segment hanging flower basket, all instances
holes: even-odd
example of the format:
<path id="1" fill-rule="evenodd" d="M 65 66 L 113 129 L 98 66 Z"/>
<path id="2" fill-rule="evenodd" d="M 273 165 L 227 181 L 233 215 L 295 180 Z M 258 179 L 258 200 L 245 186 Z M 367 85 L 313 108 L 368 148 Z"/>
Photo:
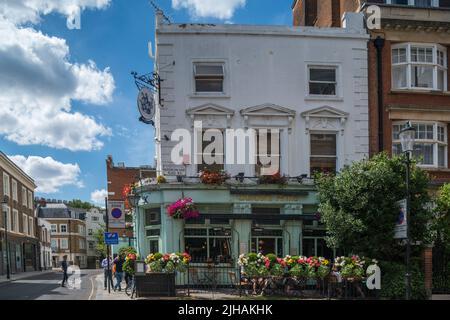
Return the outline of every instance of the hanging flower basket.
<path id="1" fill-rule="evenodd" d="M 173 218 L 176 219 L 185 219 L 185 220 L 198 218 L 200 214 L 195 205 L 192 199 L 193 198 L 183 198 L 168 206 L 167 211 L 168 215 Z"/>

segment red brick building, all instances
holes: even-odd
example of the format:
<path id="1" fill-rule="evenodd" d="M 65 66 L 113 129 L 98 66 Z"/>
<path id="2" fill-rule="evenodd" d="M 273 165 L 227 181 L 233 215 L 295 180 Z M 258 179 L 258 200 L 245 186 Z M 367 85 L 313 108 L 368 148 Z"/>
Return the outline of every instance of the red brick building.
<path id="1" fill-rule="evenodd" d="M 352 0 L 332 0 L 328 1 L 308 0 L 298 0 L 293 3 L 294 26 L 341 27 L 341 18 L 345 11 L 367 13 L 368 6 L 377 4 L 381 11 L 381 29 L 369 30 L 371 37 L 369 44 L 369 107 L 370 155 L 384 150 L 391 154 L 400 152 L 398 132 L 406 121 L 410 120 L 417 129 L 415 155 L 421 158 L 421 165 L 433 175 L 433 184 L 438 185 L 450 181 L 450 150 L 448 146 L 450 133 L 450 93 L 449 89 L 450 75 L 448 71 L 450 46 L 450 0 L 374 0 L 370 1 Z"/>
<path id="2" fill-rule="evenodd" d="M 148 166 L 134 167 L 126 167 L 124 163 L 114 164 L 112 156 L 109 154 L 106 160 L 107 182 L 108 200 L 113 201 L 123 201 L 124 199 L 122 194 L 125 186 L 139 181 L 139 179 L 154 178 L 156 177 L 156 170 Z M 133 231 L 130 227 L 125 230 L 123 229 L 110 229 L 110 232 L 118 232 L 120 237 L 134 238 Z"/>

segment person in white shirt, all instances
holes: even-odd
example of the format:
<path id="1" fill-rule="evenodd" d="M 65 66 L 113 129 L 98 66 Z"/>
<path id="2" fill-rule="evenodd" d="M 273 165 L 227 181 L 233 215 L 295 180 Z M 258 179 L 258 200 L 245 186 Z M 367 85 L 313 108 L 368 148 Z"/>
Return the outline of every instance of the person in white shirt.
<path id="1" fill-rule="evenodd" d="M 107 258 L 104 258 L 102 261 L 101 265 L 104 271 L 104 288 L 106 291 L 107 287 L 107 279 L 109 279 L 111 288 L 113 287 L 112 272 L 111 270 L 112 266 L 112 260 L 110 256 L 109 259 L 109 271 L 108 268 L 108 262 Z"/>

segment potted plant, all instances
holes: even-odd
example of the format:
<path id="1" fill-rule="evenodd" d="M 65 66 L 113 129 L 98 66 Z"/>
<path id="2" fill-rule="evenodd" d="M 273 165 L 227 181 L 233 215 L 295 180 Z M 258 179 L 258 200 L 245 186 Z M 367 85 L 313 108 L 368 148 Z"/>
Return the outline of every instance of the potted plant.
<path id="1" fill-rule="evenodd" d="M 200 172 L 200 179 L 203 184 L 212 185 L 222 185 L 226 180 L 230 178 L 229 174 L 222 170 L 222 171 L 221 171 L 204 170 Z"/>
<path id="2" fill-rule="evenodd" d="M 272 175 L 263 175 L 259 177 L 258 182 L 260 184 L 274 184 L 283 185 L 287 184 L 288 180 L 287 176 L 279 174 L 281 173 L 279 172 L 276 173 Z"/>
<path id="3" fill-rule="evenodd" d="M 172 297 L 176 296 L 175 279 L 176 272 L 182 273 L 187 272 L 189 263 L 191 259 L 190 255 L 187 253 L 173 253 L 169 254 L 153 253 L 148 255 L 144 262 L 147 264 L 146 275 L 136 276 L 136 289 L 138 297 L 163 296 L 170 296 Z"/>

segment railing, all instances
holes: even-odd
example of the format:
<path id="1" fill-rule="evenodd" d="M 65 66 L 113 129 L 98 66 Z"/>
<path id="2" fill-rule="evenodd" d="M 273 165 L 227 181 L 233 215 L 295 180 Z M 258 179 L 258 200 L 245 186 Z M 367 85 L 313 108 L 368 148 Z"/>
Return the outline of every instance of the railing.
<path id="1" fill-rule="evenodd" d="M 281 276 L 251 277 L 247 277 L 241 273 L 241 268 L 229 265 L 202 264 L 204 265 L 190 265 L 186 272 L 176 274 L 176 278 L 177 294 L 189 296 L 193 294 L 213 294 L 221 293 L 236 296 L 254 296 L 258 295 L 292 297 L 323 299 L 341 299 L 350 300 L 379 299 L 379 290 L 368 290 L 364 279 L 355 280 L 337 279 L 337 277 L 330 275 L 323 279 L 312 279 L 293 277 L 287 275 Z"/>

